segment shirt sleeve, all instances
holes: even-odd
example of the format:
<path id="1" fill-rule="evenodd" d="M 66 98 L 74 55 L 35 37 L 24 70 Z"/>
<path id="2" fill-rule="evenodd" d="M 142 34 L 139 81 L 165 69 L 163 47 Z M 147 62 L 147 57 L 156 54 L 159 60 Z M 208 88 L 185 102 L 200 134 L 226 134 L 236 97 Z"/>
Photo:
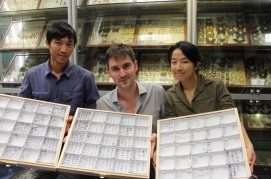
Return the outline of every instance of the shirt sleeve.
<path id="1" fill-rule="evenodd" d="M 227 109 L 231 108 L 235 108 L 236 107 L 235 103 L 232 98 L 227 88 L 221 80 L 220 81 L 217 88 L 217 95 L 218 95 L 217 97 L 219 110 Z"/>
<path id="2" fill-rule="evenodd" d="M 159 90 L 159 95 L 158 93 L 159 97 L 160 109 L 160 119 L 165 119 L 165 115 L 166 117 L 165 112 L 165 102 L 164 104 L 165 98 L 165 91 L 163 87 Z"/>
<path id="3" fill-rule="evenodd" d="M 85 87 L 84 86 L 85 92 L 85 101 L 86 99 L 85 103 L 87 103 L 87 107 L 91 109 L 96 109 L 96 102 L 99 98 L 99 95 L 97 87 L 94 76 L 91 72 L 91 75 L 88 76 L 86 80 L 86 83 L 84 83 Z"/>
<path id="4" fill-rule="evenodd" d="M 100 104 L 100 100 L 97 100 L 96 105 L 96 109 L 101 110 L 102 110 L 102 108 Z"/>
<path id="5" fill-rule="evenodd" d="M 171 102 L 173 101 L 171 95 L 167 92 L 166 91 L 165 98 L 165 106 L 166 118 L 170 118 L 177 117 L 177 115 L 174 109 L 174 103 Z"/>
<path id="6" fill-rule="evenodd" d="M 21 92 L 16 95 L 20 97 L 28 98 L 32 99 L 33 98 L 32 95 L 32 90 L 31 86 L 30 77 L 28 73 L 26 73 L 26 75 L 23 80 L 21 86 Z"/>

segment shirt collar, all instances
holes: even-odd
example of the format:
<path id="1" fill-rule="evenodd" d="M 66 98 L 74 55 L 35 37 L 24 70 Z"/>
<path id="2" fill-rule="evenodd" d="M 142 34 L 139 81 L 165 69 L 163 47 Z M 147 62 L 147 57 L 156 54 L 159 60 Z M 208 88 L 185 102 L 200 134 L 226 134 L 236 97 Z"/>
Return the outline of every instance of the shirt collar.
<path id="1" fill-rule="evenodd" d="M 202 87 L 211 83 L 215 81 L 214 80 L 210 78 L 207 78 L 201 75 L 198 75 L 198 83 L 197 87 L 201 88 Z M 180 92 L 182 88 L 182 83 L 180 81 L 176 84 L 175 88 L 176 87 Z"/>
<path id="2" fill-rule="evenodd" d="M 198 75 L 198 84 L 195 90 L 194 95 L 192 100 L 194 100 L 194 98 L 195 98 L 203 91 L 204 87 L 205 86 L 213 82 L 214 82 L 214 80 L 210 78 L 205 77 L 201 75 Z M 191 108 L 191 106 L 184 92 L 182 87 L 182 83 L 179 81 L 175 86 L 176 93 L 179 98 L 190 108 Z"/>
<path id="3" fill-rule="evenodd" d="M 67 65 L 63 73 L 64 74 L 69 78 L 72 74 L 73 72 L 74 74 L 74 71 L 72 67 L 75 65 L 69 60 Z M 50 61 L 51 59 L 49 58 L 46 63 L 47 63 L 45 72 L 45 76 L 49 74 L 49 73 L 53 74 L 51 69 L 50 66 Z"/>
<path id="4" fill-rule="evenodd" d="M 215 81 L 209 78 L 203 77 L 202 75 L 198 75 L 198 84 L 195 90 L 193 100 L 203 91 L 204 87 L 205 86 L 209 84 L 214 82 Z"/>
<path id="5" fill-rule="evenodd" d="M 147 93 L 147 92 L 146 88 L 141 85 L 141 84 L 136 81 L 137 87 L 139 92 L 139 96 L 140 96 L 145 93 Z M 112 97 L 112 102 L 114 103 L 115 102 L 119 102 L 118 97 L 118 87 L 117 87 L 113 90 Z"/>
<path id="6" fill-rule="evenodd" d="M 145 93 L 147 93 L 147 91 L 145 87 L 142 87 L 144 86 L 136 81 L 139 92 L 139 96 L 140 96 Z"/>
<path id="7" fill-rule="evenodd" d="M 211 78 L 208 78 L 201 75 L 198 75 L 198 81 L 199 79 L 198 84 L 200 86 L 204 86 L 209 84 L 215 81 Z"/>
<path id="8" fill-rule="evenodd" d="M 117 87 L 113 90 L 112 97 L 112 102 L 114 103 L 115 102 L 119 102 L 118 99 L 118 87 Z"/>

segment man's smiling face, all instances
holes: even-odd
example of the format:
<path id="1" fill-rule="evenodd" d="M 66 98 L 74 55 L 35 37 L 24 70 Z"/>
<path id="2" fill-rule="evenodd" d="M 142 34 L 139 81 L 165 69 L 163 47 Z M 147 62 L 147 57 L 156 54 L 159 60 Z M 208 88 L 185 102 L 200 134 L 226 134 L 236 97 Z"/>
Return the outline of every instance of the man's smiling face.
<path id="1" fill-rule="evenodd" d="M 138 71 L 138 64 L 136 60 L 135 62 L 135 64 L 127 54 L 125 58 L 121 57 L 119 59 L 111 58 L 108 61 L 109 68 L 108 66 L 107 69 L 107 70 L 110 77 L 112 77 L 112 78 L 118 87 L 124 90 L 128 90 L 131 89 L 131 88 L 135 82 L 136 74 L 137 69 Z"/>
<path id="2" fill-rule="evenodd" d="M 61 39 L 52 39 L 50 45 L 46 39 L 46 44 L 50 51 L 51 59 L 52 60 L 55 62 L 59 64 L 67 64 L 69 59 L 74 49 L 74 38 L 70 39 L 67 37 L 65 37 Z"/>

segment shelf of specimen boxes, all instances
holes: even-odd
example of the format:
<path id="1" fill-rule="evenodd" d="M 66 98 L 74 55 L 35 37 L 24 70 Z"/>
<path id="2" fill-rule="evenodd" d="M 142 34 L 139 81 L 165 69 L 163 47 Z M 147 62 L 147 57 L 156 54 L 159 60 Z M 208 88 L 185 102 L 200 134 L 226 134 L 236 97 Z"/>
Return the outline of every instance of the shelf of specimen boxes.
<path id="1" fill-rule="evenodd" d="M 25 10 L 34 9 L 38 9 L 39 4 L 40 0 L 3 0 L 1 4 L 1 12 L 8 11 L 12 11 Z"/>
<path id="2" fill-rule="evenodd" d="M 244 58 L 243 54 L 239 53 L 224 53 L 226 54 L 218 53 L 213 53 L 211 56 L 210 53 L 201 53 L 201 56 L 202 62 L 200 65 L 200 69 L 199 74 L 209 77 L 217 78 L 221 79 L 224 84 L 229 85 L 247 85 L 248 83 L 246 78 L 246 74 L 244 62 L 243 60 Z"/>
<path id="3" fill-rule="evenodd" d="M 246 117 L 248 126 L 246 126 L 250 129 L 259 129 L 270 130 L 271 125 L 270 127 L 271 122 L 270 115 L 271 103 L 268 101 L 261 101 L 256 104 L 250 104 L 249 102 L 245 102 L 246 114 L 245 113 Z"/>
<path id="4" fill-rule="evenodd" d="M 97 17 L 95 23 L 95 24 L 90 34 L 89 39 L 87 45 L 87 47 L 94 47 L 98 45 L 106 45 L 119 43 L 128 44 L 132 44 L 133 42 L 135 30 L 136 20 L 136 16 L 134 15 L 129 15 L 124 18 L 122 17 L 124 16 L 113 16 Z"/>
<path id="5" fill-rule="evenodd" d="M 35 20 L 31 21 L 12 21 L 1 44 L 1 48 L 6 49 L 31 49 L 40 47 L 41 48 L 47 48 L 45 41 L 46 39 L 46 34 L 50 25 L 54 24 L 53 23 L 61 21 L 68 22 L 68 20 L 66 19 L 59 19 L 57 20 L 49 20 L 45 22 L 46 21 L 39 21 Z M 82 38 L 84 26 L 83 18 L 79 19 L 78 18 L 77 27 L 77 43 L 80 48 L 82 45 Z"/>
<path id="6" fill-rule="evenodd" d="M 271 159 L 271 152 L 268 150 L 255 150 L 256 156 L 257 154 L 257 159 L 255 163 L 255 165 L 267 166 L 271 166 L 270 157 Z"/>
<path id="7" fill-rule="evenodd" d="M 174 83 L 178 81 L 173 77 L 169 63 L 167 58 L 168 58 L 166 53 L 142 53 L 141 56 L 139 69 L 138 76 L 138 81 L 142 82 L 161 83 Z"/>
<path id="8" fill-rule="evenodd" d="M 45 23 L 44 19 L 43 21 L 12 21 L 8 30 L 1 44 L 1 48 L 8 49 L 22 49 L 20 48 L 29 49 L 36 48 L 38 45 L 39 41 L 41 38 L 43 32 L 43 28 L 45 24 Z"/>
<path id="9" fill-rule="evenodd" d="M 108 74 L 106 69 L 107 65 L 107 63 L 105 59 L 105 55 L 104 53 L 100 53 L 96 55 L 94 63 L 92 68 L 92 72 L 95 78 L 95 82 L 113 82 L 112 78 L 110 81 L 110 78 Z"/>
<path id="10" fill-rule="evenodd" d="M 184 41 L 186 37 L 185 36 L 185 18 L 184 14 L 154 14 L 148 15 L 141 15 L 140 20 L 140 25 L 138 33 L 137 42 L 138 45 L 151 44 L 161 45 L 162 44 L 175 44 L 177 39 L 180 41 Z"/>
<path id="11" fill-rule="evenodd" d="M 249 45 L 247 29 L 244 16 L 244 13 L 199 13 L 198 16 L 197 22 L 198 28 L 198 44 L 201 45 L 209 44 L 216 45 L 223 45 L 227 44 L 236 45 Z"/>
<path id="12" fill-rule="evenodd" d="M 95 47 L 101 45 L 101 46 L 119 43 L 138 45 L 162 45 L 173 44 L 177 41 L 174 39 L 185 40 L 185 19 L 184 14 L 165 14 L 161 15 L 155 14 L 149 15 L 141 15 L 139 18 L 139 29 L 136 33 L 135 29 L 137 17 L 129 15 L 124 20 L 122 16 L 111 16 L 97 17 L 95 23 L 91 32 L 88 40 L 87 47 Z M 136 39 L 133 39 L 135 35 Z"/>
<path id="13" fill-rule="evenodd" d="M 271 61 L 267 53 L 263 53 L 257 52 L 259 53 L 248 52 L 247 54 L 246 63 L 249 69 L 250 79 L 250 84 L 253 85 L 257 85 L 270 86 L 271 84 Z"/>
<path id="14" fill-rule="evenodd" d="M 271 44 L 270 38 L 269 37 L 271 28 L 270 25 L 270 16 L 271 14 L 248 14 L 250 27 L 250 32 L 251 44 L 254 45 Z"/>
<path id="15" fill-rule="evenodd" d="M 21 83 L 23 80 L 28 70 L 33 67 L 45 62 L 48 60 L 48 55 L 50 54 L 15 54 L 12 59 L 8 68 L 2 78 L 0 83 Z"/>
<path id="16" fill-rule="evenodd" d="M 39 7 L 39 9 L 48 8 L 66 7 L 68 6 L 68 0 L 41 0 Z M 83 5 L 84 0 L 77 0 L 77 5 L 79 6 Z"/>
<path id="17" fill-rule="evenodd" d="M 105 0 L 107 1 L 99 0 L 88 0 L 87 3 L 87 5 L 103 4 L 120 3 L 127 3 L 134 2 L 134 0 Z"/>
<path id="18" fill-rule="evenodd" d="M 1 11 L 9 11 L 28 10 L 43 9 L 48 8 L 54 8 L 67 7 L 68 5 L 68 1 L 66 0 L 3 0 L 2 4 L 1 5 Z M 84 0 L 77 0 L 77 5 L 79 6 L 83 5 Z"/>

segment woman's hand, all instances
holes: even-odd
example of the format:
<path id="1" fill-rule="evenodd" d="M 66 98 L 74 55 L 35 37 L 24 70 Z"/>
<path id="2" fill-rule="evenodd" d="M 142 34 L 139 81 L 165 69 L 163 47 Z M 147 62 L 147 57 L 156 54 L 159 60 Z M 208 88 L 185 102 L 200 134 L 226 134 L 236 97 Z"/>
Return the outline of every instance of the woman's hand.
<path id="1" fill-rule="evenodd" d="M 253 145 L 249 145 L 247 148 L 247 151 L 248 161 L 250 165 L 251 173 L 253 173 L 253 170 L 254 164 L 256 160 L 256 156 Z"/>
<path id="2" fill-rule="evenodd" d="M 247 133 L 245 128 L 243 124 L 241 123 L 242 132 L 244 137 L 245 144 L 247 151 L 248 162 L 250 165 L 251 173 L 253 173 L 253 170 L 254 164 L 256 160 L 256 156 L 253 145 L 250 140 Z"/>

